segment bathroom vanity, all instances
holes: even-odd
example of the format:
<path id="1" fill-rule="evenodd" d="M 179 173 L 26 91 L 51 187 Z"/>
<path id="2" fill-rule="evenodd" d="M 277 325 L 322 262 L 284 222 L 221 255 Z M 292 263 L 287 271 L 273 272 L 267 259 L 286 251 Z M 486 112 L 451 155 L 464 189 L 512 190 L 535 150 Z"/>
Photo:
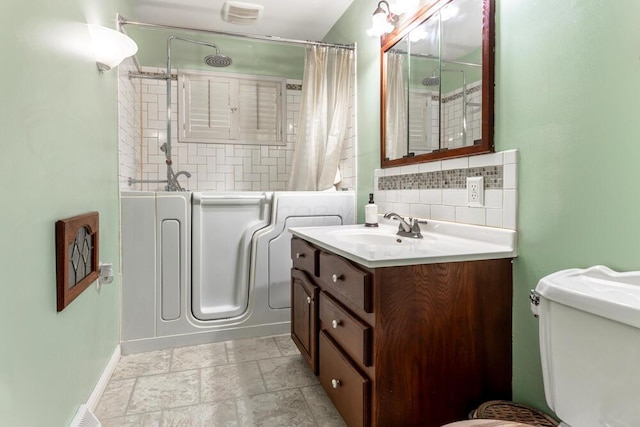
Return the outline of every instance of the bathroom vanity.
<path id="1" fill-rule="evenodd" d="M 439 426 L 457 420 L 466 419 L 469 412 L 486 400 L 511 398 L 511 349 L 512 259 L 515 254 L 515 231 L 510 245 L 495 245 L 484 251 L 473 246 L 478 240 L 456 237 L 446 242 L 435 229 L 419 242 L 409 241 L 380 230 L 370 231 L 361 226 L 300 228 L 292 230 L 292 337 L 348 426 Z"/>

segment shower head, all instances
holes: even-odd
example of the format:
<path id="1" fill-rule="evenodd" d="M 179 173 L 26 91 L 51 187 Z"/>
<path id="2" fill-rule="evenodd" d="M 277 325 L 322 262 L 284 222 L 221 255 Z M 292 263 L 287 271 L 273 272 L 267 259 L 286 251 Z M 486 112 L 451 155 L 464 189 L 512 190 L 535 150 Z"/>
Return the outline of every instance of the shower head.
<path id="1" fill-rule="evenodd" d="M 232 64 L 232 59 L 225 55 L 220 54 L 217 50 L 215 55 L 209 55 L 204 58 L 206 64 L 212 67 L 226 67 Z"/>
<path id="2" fill-rule="evenodd" d="M 215 49 L 215 55 L 209 55 L 204 58 L 204 62 L 208 65 L 214 67 L 226 67 L 232 64 L 232 60 L 229 56 L 221 55 L 218 47 L 216 44 L 208 42 L 179 37 L 172 34 L 167 40 L 167 70 L 170 70 L 171 58 L 171 41 L 178 40 L 186 42 L 203 46 L 207 46 L 211 48 Z"/>
<path id="3" fill-rule="evenodd" d="M 434 68 L 431 77 L 428 77 L 422 80 L 422 84 L 426 86 L 436 86 L 440 85 L 441 80 L 437 72 L 439 68 Z M 444 72 L 457 72 L 462 73 L 463 86 L 466 86 L 465 76 L 464 74 L 464 70 L 460 69 L 444 69 L 444 68 L 439 71 Z"/>
<path id="4" fill-rule="evenodd" d="M 431 76 L 433 77 L 428 77 L 422 80 L 422 84 L 426 86 L 438 86 L 440 83 L 440 78 L 436 76 Z"/>
<path id="5" fill-rule="evenodd" d="M 438 67 L 437 67 L 433 69 L 431 77 L 428 77 L 422 80 L 422 84 L 426 86 L 436 86 L 440 85 L 440 79 L 438 75 Z"/>

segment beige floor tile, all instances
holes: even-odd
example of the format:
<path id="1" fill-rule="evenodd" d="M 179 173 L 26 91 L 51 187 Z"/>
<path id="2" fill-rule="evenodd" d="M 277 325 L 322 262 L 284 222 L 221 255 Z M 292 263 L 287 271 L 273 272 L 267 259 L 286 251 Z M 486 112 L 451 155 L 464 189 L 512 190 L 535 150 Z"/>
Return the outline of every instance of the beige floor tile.
<path id="1" fill-rule="evenodd" d="M 122 416 L 126 414 L 126 408 L 130 398 L 133 388 L 134 388 L 135 378 L 120 380 L 113 380 L 108 383 L 98 404 L 95 411 L 96 416 L 100 419 L 104 419 Z"/>
<path id="2" fill-rule="evenodd" d="M 201 400 L 205 402 L 229 399 L 230 398 L 257 394 L 266 392 L 265 385 L 256 362 L 244 362 L 246 363 L 233 364 L 208 368 L 204 368 L 200 371 L 202 376 L 201 383 Z"/>
<path id="3" fill-rule="evenodd" d="M 196 369 L 191 371 L 187 371 L 140 377 L 137 381 L 133 391 L 130 403 L 127 411 L 127 415 L 153 411 L 196 404 L 199 402 L 199 384 L 200 382 L 199 373 Z"/>
<path id="4" fill-rule="evenodd" d="M 286 335 L 273 337 L 279 349 L 283 356 L 290 356 L 300 354 L 298 349 L 289 335 Z"/>
<path id="5" fill-rule="evenodd" d="M 317 426 L 309 408 L 302 394 L 299 390 L 284 390 L 282 391 L 261 394 L 237 399 L 239 422 L 239 426 L 255 426 L 292 427 Z"/>
<path id="6" fill-rule="evenodd" d="M 154 375 L 169 372 L 171 356 L 171 350 L 160 350 L 123 356 L 121 357 L 111 379 L 118 379 L 131 378 L 146 375 Z"/>
<path id="7" fill-rule="evenodd" d="M 346 427 L 344 421 L 327 395 L 321 385 L 314 385 L 316 386 L 304 387 L 300 389 L 306 401 L 309 406 L 314 417 L 317 422 L 319 427 Z"/>
<path id="8" fill-rule="evenodd" d="M 101 423 L 102 427 L 161 427 L 163 418 L 161 410 L 156 412 L 148 413 L 108 419 L 104 420 L 101 419 Z"/>
<path id="9" fill-rule="evenodd" d="M 229 360 L 229 363 L 236 363 L 263 359 L 282 356 L 273 337 L 266 338 L 259 338 L 225 342 Z"/>
<path id="10" fill-rule="evenodd" d="M 165 411 L 163 420 L 162 427 L 210 427 L 214 426 L 227 427 L 234 427 L 238 425 L 236 409 L 236 405 L 234 400 L 226 400 L 207 404 L 203 404 Z"/>
<path id="11" fill-rule="evenodd" d="M 263 376 L 268 391 L 274 391 L 301 387 L 318 384 L 318 380 L 311 371 L 301 355 L 292 356 L 268 359 L 258 361 L 258 365 Z"/>
<path id="12" fill-rule="evenodd" d="M 344 423 L 315 377 L 310 371 L 289 335 L 207 344 L 122 356 L 95 410 L 104 427 L 199 427 L 224 427 L 247 426 L 281 427 L 294 426 L 345 427 Z"/>
<path id="13" fill-rule="evenodd" d="M 171 371 L 176 371 L 194 369 L 214 366 L 227 364 L 227 357 L 224 343 L 215 343 L 186 347 L 177 348 L 173 349 L 173 355 L 171 361 Z"/>

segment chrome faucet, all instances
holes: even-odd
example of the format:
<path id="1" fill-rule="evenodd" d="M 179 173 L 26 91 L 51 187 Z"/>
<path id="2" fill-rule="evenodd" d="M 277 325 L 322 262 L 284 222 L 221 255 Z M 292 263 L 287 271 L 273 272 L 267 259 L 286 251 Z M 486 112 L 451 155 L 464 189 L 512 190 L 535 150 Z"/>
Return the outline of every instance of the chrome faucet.
<path id="1" fill-rule="evenodd" d="M 408 223 L 402 216 L 392 212 L 384 214 L 384 218 L 388 219 L 392 219 L 394 218 L 399 220 L 399 226 L 398 230 L 397 235 L 405 237 L 414 238 L 420 239 L 423 238 L 419 224 L 420 221 L 418 219 L 410 218 Z"/>
<path id="2" fill-rule="evenodd" d="M 178 171 L 175 174 L 170 166 L 168 168 L 167 180 L 167 184 L 165 188 L 166 191 L 186 191 L 180 184 L 177 179 L 177 177 L 184 174 L 188 178 L 192 177 L 190 172 L 184 171 Z"/>
<path id="3" fill-rule="evenodd" d="M 176 178 L 181 175 L 185 175 L 188 179 L 189 178 L 191 177 L 191 173 L 190 173 L 186 171 L 180 171 L 174 174 L 174 178 Z"/>

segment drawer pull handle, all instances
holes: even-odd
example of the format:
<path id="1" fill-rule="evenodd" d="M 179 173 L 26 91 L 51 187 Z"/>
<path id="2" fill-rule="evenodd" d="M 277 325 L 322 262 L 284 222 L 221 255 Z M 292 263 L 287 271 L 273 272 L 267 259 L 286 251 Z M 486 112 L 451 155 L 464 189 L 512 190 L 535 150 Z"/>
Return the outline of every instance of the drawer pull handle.
<path id="1" fill-rule="evenodd" d="M 343 280 L 343 276 L 342 275 L 334 274 L 333 273 L 332 278 L 333 283 L 337 283 L 339 280 Z"/>
<path id="2" fill-rule="evenodd" d="M 304 255 L 306 254 L 302 253 L 297 252 L 295 256 L 296 256 L 296 259 L 304 258 L 306 256 Z"/>
<path id="3" fill-rule="evenodd" d="M 340 380 L 336 379 L 332 379 L 331 382 L 332 388 L 337 389 L 341 384 Z"/>
<path id="4" fill-rule="evenodd" d="M 341 321 L 337 320 L 332 320 L 332 322 L 331 323 L 333 328 L 336 329 L 340 326 L 341 326 Z"/>
<path id="5" fill-rule="evenodd" d="M 307 303 L 310 304 L 311 304 L 312 299 L 310 299 L 312 298 L 308 296 L 306 299 Z"/>

